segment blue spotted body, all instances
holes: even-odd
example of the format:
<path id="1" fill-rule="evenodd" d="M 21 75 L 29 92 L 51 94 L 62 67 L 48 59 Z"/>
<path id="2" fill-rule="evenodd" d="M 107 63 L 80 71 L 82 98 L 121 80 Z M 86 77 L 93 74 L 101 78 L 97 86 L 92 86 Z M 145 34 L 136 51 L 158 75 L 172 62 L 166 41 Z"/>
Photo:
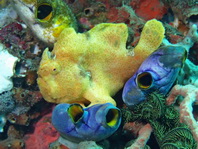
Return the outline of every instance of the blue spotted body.
<path id="1" fill-rule="evenodd" d="M 164 95 L 166 95 L 169 91 L 173 85 L 184 62 L 186 58 L 187 54 L 185 48 L 178 46 L 167 46 L 159 49 L 152 53 L 142 64 L 139 68 L 137 72 L 127 81 L 124 87 L 123 93 L 122 97 L 127 106 L 133 106 L 145 100 L 147 95 L 155 91 Z"/>

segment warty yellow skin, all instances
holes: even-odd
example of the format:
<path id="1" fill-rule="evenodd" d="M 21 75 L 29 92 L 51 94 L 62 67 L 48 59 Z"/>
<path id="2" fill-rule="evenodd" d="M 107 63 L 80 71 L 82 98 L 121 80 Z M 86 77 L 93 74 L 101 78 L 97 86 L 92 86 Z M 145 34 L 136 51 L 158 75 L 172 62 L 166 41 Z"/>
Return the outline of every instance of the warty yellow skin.
<path id="1" fill-rule="evenodd" d="M 124 83 L 133 75 L 143 61 L 155 50 L 159 47 L 164 37 L 164 29 L 161 23 L 155 19 L 147 22 L 141 34 L 141 38 L 137 46 L 134 50 L 134 55 L 132 56 L 130 50 L 126 49 L 126 43 L 128 35 L 128 29 L 126 25 L 122 23 L 119 24 L 107 23 L 100 24 L 96 26 L 89 31 L 84 33 L 78 33 L 72 28 L 67 28 L 63 30 L 54 46 L 52 53 L 47 49 L 44 51 L 38 72 L 38 79 L 37 79 L 40 90 L 45 100 L 49 102 L 58 103 L 78 103 L 82 105 L 88 105 L 100 104 L 109 102 L 115 105 L 116 104 L 112 96 L 123 87 Z"/>

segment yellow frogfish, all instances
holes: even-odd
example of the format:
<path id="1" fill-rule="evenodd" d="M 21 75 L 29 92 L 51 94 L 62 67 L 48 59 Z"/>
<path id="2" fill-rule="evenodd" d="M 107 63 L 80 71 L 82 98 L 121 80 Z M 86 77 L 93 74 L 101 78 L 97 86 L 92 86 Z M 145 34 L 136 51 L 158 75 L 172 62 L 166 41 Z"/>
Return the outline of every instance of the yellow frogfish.
<path id="1" fill-rule="evenodd" d="M 96 25 L 95 27 L 88 31 L 83 33 L 78 33 L 72 28 L 66 28 L 62 31 L 55 44 L 51 53 L 47 48 L 43 53 L 38 72 L 38 79 L 37 79 L 40 90 L 45 100 L 54 103 L 78 103 L 84 106 L 98 104 L 109 103 L 116 104 L 112 96 L 116 94 L 123 86 L 126 81 L 132 76 L 146 58 L 155 50 L 159 47 L 164 37 L 164 28 L 161 22 L 154 19 L 147 22 L 144 27 L 138 44 L 134 49 L 126 49 L 126 43 L 128 36 L 128 27 L 123 23 L 116 24 L 110 23 L 104 23 Z"/>

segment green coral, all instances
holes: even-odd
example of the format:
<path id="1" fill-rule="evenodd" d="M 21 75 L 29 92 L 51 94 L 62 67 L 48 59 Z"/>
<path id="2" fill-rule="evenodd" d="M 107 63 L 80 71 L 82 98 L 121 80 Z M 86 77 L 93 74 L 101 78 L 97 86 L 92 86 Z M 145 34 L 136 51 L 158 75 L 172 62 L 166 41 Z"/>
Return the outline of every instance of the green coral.
<path id="1" fill-rule="evenodd" d="M 161 143 L 162 144 L 161 148 L 164 149 L 178 148 L 181 149 L 194 149 L 196 148 L 196 144 L 192 135 L 192 134 L 188 128 L 181 127 L 177 127 L 173 129 L 167 133 L 166 134 Z"/>
<path id="2" fill-rule="evenodd" d="M 179 116 L 179 112 L 175 110 L 175 108 L 171 105 L 166 105 L 165 102 L 165 97 L 162 95 L 158 93 L 154 92 L 154 93 L 150 94 L 145 101 L 135 106 L 130 109 L 128 108 L 122 109 L 123 114 L 123 118 L 125 122 L 134 121 L 140 121 L 150 123 L 154 131 L 154 134 L 158 143 L 162 149 L 178 149 L 176 148 L 195 149 L 196 147 L 196 143 L 193 137 L 191 132 L 187 126 L 186 124 L 180 123 Z"/>

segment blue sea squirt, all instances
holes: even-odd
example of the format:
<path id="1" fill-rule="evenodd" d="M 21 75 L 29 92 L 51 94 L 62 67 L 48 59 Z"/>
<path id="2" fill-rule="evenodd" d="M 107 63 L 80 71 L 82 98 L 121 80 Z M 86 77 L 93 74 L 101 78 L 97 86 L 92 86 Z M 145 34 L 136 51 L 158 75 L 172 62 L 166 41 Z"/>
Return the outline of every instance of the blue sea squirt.
<path id="1" fill-rule="evenodd" d="M 145 100 L 147 95 L 153 92 L 157 92 L 166 95 L 171 88 L 176 79 L 181 68 L 187 56 L 187 52 L 185 48 L 180 46 L 166 46 L 160 48 L 156 51 L 151 54 L 142 64 L 139 68 L 137 72 L 127 81 L 124 87 L 123 94 L 123 100 L 127 105 L 128 107 L 133 106 Z"/>
<path id="2" fill-rule="evenodd" d="M 64 103 L 56 106 L 52 114 L 52 123 L 56 129 L 60 132 L 61 136 L 65 139 L 74 142 L 80 142 L 86 140 L 99 141 L 108 137 L 114 133 L 118 128 L 121 122 L 121 114 L 119 109 L 110 103 L 102 104 L 97 104 L 87 108 L 83 108 L 80 104 L 68 104 Z"/>

